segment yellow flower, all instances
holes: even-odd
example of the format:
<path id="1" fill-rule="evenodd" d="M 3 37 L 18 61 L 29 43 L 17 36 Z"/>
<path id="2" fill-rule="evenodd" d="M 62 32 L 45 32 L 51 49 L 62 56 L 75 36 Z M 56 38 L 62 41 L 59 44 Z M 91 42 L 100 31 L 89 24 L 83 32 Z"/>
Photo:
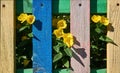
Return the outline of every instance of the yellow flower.
<path id="1" fill-rule="evenodd" d="M 91 18 L 91 19 L 94 23 L 98 23 L 101 19 L 101 16 L 99 15 L 93 15 Z"/>
<path id="2" fill-rule="evenodd" d="M 71 47 L 72 46 L 74 42 L 72 41 L 74 41 L 73 38 L 72 34 L 71 33 L 67 33 L 63 35 L 63 42 L 69 47 Z"/>
<path id="3" fill-rule="evenodd" d="M 27 20 L 28 15 L 24 13 L 21 13 L 19 17 L 18 15 L 18 20 L 22 22 L 20 23 L 22 23 Z"/>
<path id="4" fill-rule="evenodd" d="M 61 28 L 64 29 L 68 26 L 67 25 L 65 20 L 59 20 L 57 24 L 57 28 Z"/>
<path id="5" fill-rule="evenodd" d="M 30 60 L 26 59 L 21 63 L 25 66 L 23 67 L 25 67 L 29 64 Z"/>
<path id="6" fill-rule="evenodd" d="M 109 23 L 109 22 L 108 18 L 107 18 L 103 16 L 102 15 L 100 22 L 101 23 L 105 25 L 106 27 Z"/>
<path id="7" fill-rule="evenodd" d="M 28 15 L 27 19 L 27 23 L 32 24 L 33 24 L 35 20 L 35 16 L 33 15 Z"/>
<path id="8" fill-rule="evenodd" d="M 64 34 L 63 29 L 59 28 L 55 30 L 54 29 L 53 34 L 55 34 L 57 38 L 61 38 L 63 35 Z"/>

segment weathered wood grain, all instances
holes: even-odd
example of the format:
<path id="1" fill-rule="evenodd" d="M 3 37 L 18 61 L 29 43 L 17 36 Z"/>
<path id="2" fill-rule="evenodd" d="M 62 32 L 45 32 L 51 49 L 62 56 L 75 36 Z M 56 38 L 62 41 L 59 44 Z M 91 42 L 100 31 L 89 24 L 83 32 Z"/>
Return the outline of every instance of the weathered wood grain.
<path id="1" fill-rule="evenodd" d="M 33 3 L 33 14 L 35 15 L 36 19 L 36 20 L 33 26 L 33 37 L 34 35 L 33 40 L 33 72 L 36 73 L 52 73 L 52 23 L 51 25 L 52 17 L 52 9 L 51 4 L 52 6 L 52 0 L 34 0 Z"/>
<path id="2" fill-rule="evenodd" d="M 71 32 L 74 36 L 75 40 L 74 43 L 75 43 L 73 47 L 73 58 L 71 58 L 71 65 L 73 72 L 71 73 L 90 73 L 90 66 L 89 68 L 90 64 L 90 18 L 89 20 L 90 14 L 90 0 L 71 0 L 71 18 L 70 16 L 71 20 Z"/>
<path id="3" fill-rule="evenodd" d="M 108 38 L 109 36 L 114 42 L 115 44 L 116 42 L 117 46 L 113 44 L 109 43 L 108 45 L 107 43 L 107 73 L 120 73 L 120 0 L 107 0 L 108 2 L 107 1 L 108 5 L 108 17 L 110 21 L 111 25 L 112 28 L 108 30 L 110 30 L 112 31 L 108 31 L 107 36 L 108 34 Z"/>
<path id="4" fill-rule="evenodd" d="M 2 0 L 0 6 L 1 6 L 0 9 L 1 7 L 0 12 L 0 19 L 1 17 L 0 22 L 0 73 L 14 73 L 14 0 Z"/>

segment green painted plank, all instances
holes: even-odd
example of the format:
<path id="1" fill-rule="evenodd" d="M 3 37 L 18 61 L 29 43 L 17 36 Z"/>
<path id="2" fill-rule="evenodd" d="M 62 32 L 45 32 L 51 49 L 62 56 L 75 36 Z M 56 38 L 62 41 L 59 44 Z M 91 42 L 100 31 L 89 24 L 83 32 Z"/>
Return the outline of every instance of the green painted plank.
<path id="1" fill-rule="evenodd" d="M 16 13 L 19 14 L 24 12 L 27 13 L 32 13 L 32 8 L 33 10 L 32 5 L 33 0 L 16 0 Z"/>
<path id="2" fill-rule="evenodd" d="M 32 4 L 33 0 L 23 0 L 23 11 L 26 13 L 32 13 Z"/>
<path id="3" fill-rule="evenodd" d="M 53 0 L 52 5 L 52 12 L 55 13 L 70 13 L 70 0 Z M 92 13 L 106 13 L 107 11 L 107 0 L 90 0 L 90 6 L 91 10 L 90 8 L 91 12 Z M 16 12 L 17 10 L 17 13 L 21 13 L 23 11 L 26 13 L 32 13 L 32 8 L 33 10 L 32 5 L 33 0 L 17 0 L 16 3 L 17 1 L 16 7 L 17 5 L 16 9 L 17 8 Z"/>
<path id="4" fill-rule="evenodd" d="M 52 9 L 53 13 L 70 13 L 70 0 L 53 0 L 52 6 L 53 8 L 53 11 Z M 91 10 L 90 8 L 91 12 L 92 13 L 106 13 L 107 11 L 107 0 L 90 0 L 90 6 Z"/>
<path id="5" fill-rule="evenodd" d="M 53 0 L 52 5 L 52 9 L 53 13 L 70 13 L 70 0 Z"/>
<path id="6" fill-rule="evenodd" d="M 72 71 L 69 69 L 60 69 L 56 70 L 53 70 L 53 73 L 70 73 Z"/>
<path id="7" fill-rule="evenodd" d="M 23 0 L 17 0 L 15 1 L 16 9 L 16 14 L 19 14 L 23 12 Z"/>
<path id="8" fill-rule="evenodd" d="M 93 69 L 92 68 L 91 73 L 107 73 L 107 70 L 105 69 Z"/>
<path id="9" fill-rule="evenodd" d="M 18 73 L 33 73 L 33 69 L 19 69 L 15 72 Z"/>
<path id="10" fill-rule="evenodd" d="M 18 69 L 16 73 L 33 73 L 33 69 L 32 68 L 30 69 Z M 91 73 L 107 73 L 107 70 L 105 69 L 93 69 L 92 68 Z M 61 69 L 59 70 L 53 70 L 53 73 L 59 73 L 57 72 L 62 73 L 70 73 L 70 70 L 68 69 Z"/>
<path id="11" fill-rule="evenodd" d="M 106 13 L 107 11 L 107 0 L 90 0 L 91 4 L 90 2 L 91 13 Z"/>
<path id="12" fill-rule="evenodd" d="M 106 13 L 107 11 L 107 0 L 98 0 L 97 5 L 97 12 L 100 13 Z"/>

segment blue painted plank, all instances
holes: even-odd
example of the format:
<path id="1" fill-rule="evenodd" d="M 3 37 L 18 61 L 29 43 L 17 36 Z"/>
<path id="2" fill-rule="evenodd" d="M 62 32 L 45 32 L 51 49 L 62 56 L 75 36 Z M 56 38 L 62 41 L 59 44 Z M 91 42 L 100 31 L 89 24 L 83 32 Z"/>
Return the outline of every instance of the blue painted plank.
<path id="1" fill-rule="evenodd" d="M 33 14 L 35 15 L 36 19 L 36 20 L 33 26 L 33 36 L 34 34 L 33 41 L 33 69 L 34 73 L 52 73 L 52 23 L 51 25 L 52 17 L 52 13 L 51 9 L 52 11 L 51 7 L 52 9 L 51 4 L 52 0 L 33 0 Z"/>

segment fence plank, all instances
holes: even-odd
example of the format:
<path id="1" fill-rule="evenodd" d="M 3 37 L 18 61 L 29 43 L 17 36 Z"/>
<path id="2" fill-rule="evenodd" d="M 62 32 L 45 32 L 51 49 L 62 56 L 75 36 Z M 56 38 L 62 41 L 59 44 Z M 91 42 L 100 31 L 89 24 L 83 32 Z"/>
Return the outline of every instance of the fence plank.
<path id="1" fill-rule="evenodd" d="M 107 0 L 90 0 L 91 4 L 90 2 L 90 12 L 93 13 L 106 13 L 107 11 Z"/>
<path id="2" fill-rule="evenodd" d="M 35 15 L 36 19 L 36 20 L 33 26 L 33 36 L 34 34 L 33 41 L 33 68 L 34 73 L 52 73 L 52 23 L 51 25 L 52 18 L 51 5 L 52 0 L 37 0 L 33 1 L 33 14 Z"/>
<path id="3" fill-rule="evenodd" d="M 73 70 L 73 73 L 90 73 L 90 52 L 89 54 L 90 50 L 90 18 L 89 20 L 90 14 L 90 0 L 71 0 L 71 31 L 75 38 L 75 42 L 74 40 L 75 45 L 73 47 L 73 58 L 71 58 L 71 66 Z"/>
<path id="4" fill-rule="evenodd" d="M 26 13 L 32 13 L 32 4 L 33 0 L 23 0 L 23 11 Z M 21 1 L 22 0 L 20 0 L 20 1 Z"/>
<path id="5" fill-rule="evenodd" d="M 53 0 L 53 4 L 52 2 L 53 8 L 53 13 L 70 13 L 70 0 Z M 90 6 L 91 10 L 90 9 L 91 13 L 106 13 L 107 11 L 107 0 L 90 0 L 91 4 L 90 2 Z"/>
<path id="6" fill-rule="evenodd" d="M 25 13 L 32 13 L 32 8 L 33 0 L 17 0 L 15 1 L 16 5 L 16 14 L 19 14 L 24 12 Z"/>
<path id="7" fill-rule="evenodd" d="M 17 0 L 15 1 L 16 7 L 16 12 L 15 10 L 16 14 L 24 13 L 23 12 L 23 0 Z"/>
<path id="8" fill-rule="evenodd" d="M 0 73 L 14 73 L 14 0 L 1 0 L 0 3 L 1 8 L 0 9 L 1 13 L 0 11 L 0 19 L 1 17 L 0 22 Z"/>
<path id="9" fill-rule="evenodd" d="M 120 19 L 119 21 L 120 15 L 120 0 L 113 0 L 115 1 L 111 0 L 108 0 L 108 17 L 110 21 L 111 25 L 112 28 L 110 29 L 109 27 L 110 32 L 109 30 L 107 34 L 112 40 L 113 38 L 113 40 L 117 45 L 117 46 L 113 44 L 107 44 L 107 70 L 108 68 L 107 73 L 120 73 L 120 34 L 119 36 L 120 32 Z"/>
<path id="10" fill-rule="evenodd" d="M 53 13 L 70 13 L 70 0 L 53 0 L 52 4 L 53 6 L 52 5 L 53 9 Z"/>

